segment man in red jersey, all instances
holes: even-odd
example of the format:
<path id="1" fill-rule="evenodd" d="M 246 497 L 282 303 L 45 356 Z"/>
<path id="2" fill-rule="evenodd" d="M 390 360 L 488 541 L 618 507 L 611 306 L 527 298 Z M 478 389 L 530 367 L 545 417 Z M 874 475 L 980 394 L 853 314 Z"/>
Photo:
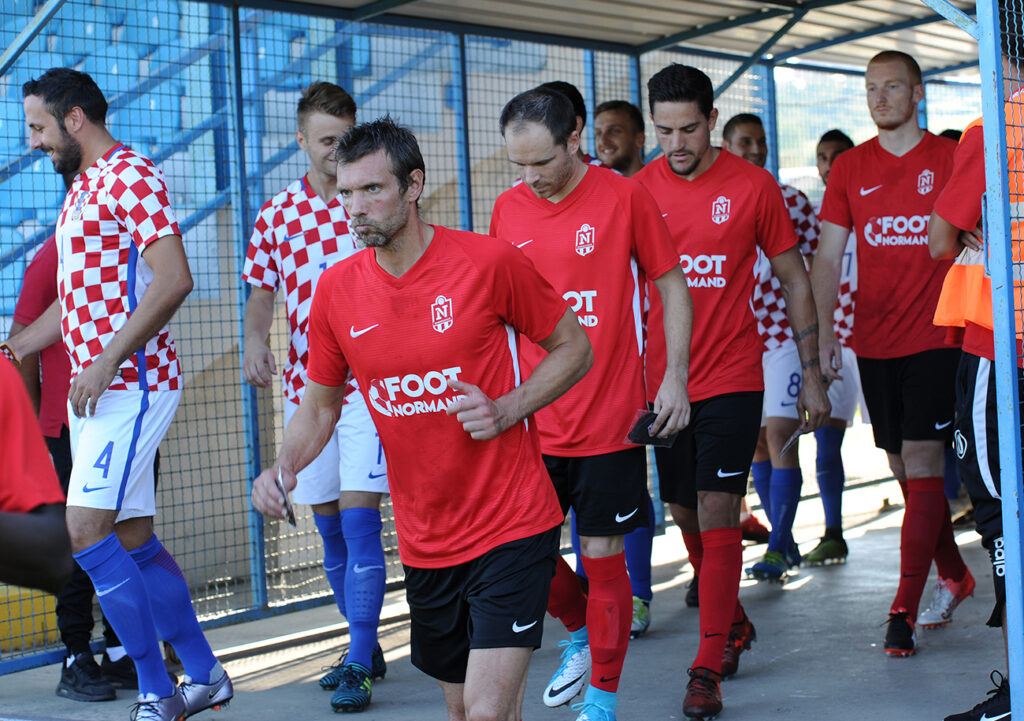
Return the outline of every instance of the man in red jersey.
<path id="1" fill-rule="evenodd" d="M 759 247 L 769 259 L 779 280 L 801 359 L 802 385 L 796 404 L 803 430 L 818 428 L 828 417 L 829 405 L 817 361 L 817 329 L 809 284 L 792 225 L 775 179 L 766 171 L 710 144 L 710 135 L 719 114 L 713 107 L 713 87 L 708 77 L 696 68 L 672 64 L 648 80 L 652 122 L 664 156 L 647 165 L 636 177 L 651 191 L 669 228 L 692 294 L 694 309 L 694 339 L 688 389 L 692 405 L 690 424 L 669 449 L 656 449 L 662 495 L 683 533 L 690 559 L 700 574 L 700 648 L 690 671 L 682 712 L 689 718 L 709 718 L 722 710 L 720 679 L 737 671 L 739 654 L 754 639 L 754 629 L 737 599 L 742 554 L 739 513 L 760 425 L 763 391 L 761 363 L 762 345 L 749 304 L 754 280 L 753 267 Z M 658 387 L 665 366 L 666 348 L 660 333 L 650 332 L 647 354 L 647 386 Z M 663 311 L 657 298 L 652 298 L 649 328 L 658 329 Z"/>
<path id="2" fill-rule="evenodd" d="M 956 380 L 954 447 L 958 469 L 971 497 L 978 532 L 990 556 L 996 601 L 987 625 L 1002 628 L 1006 645 L 1005 564 L 1001 498 L 1001 480 L 994 348 L 991 280 L 985 268 L 986 253 L 980 231 L 983 197 L 986 191 L 982 118 L 978 118 L 966 127 L 956 148 L 951 176 L 936 201 L 929 223 L 929 248 L 934 259 L 957 258 L 946 277 L 933 321 L 938 325 L 963 329 L 963 342 Z M 1010 202 L 1018 202 L 1024 192 L 1024 126 L 1020 95 L 1013 97 L 1009 79 L 1020 72 L 1018 67 L 1010 67 L 1011 58 L 1024 58 L 1024 44 L 1018 34 L 1006 30 L 1015 20 L 1004 11 L 1001 16 L 1003 49 L 1006 136 Z M 1010 718 L 1010 678 L 995 672 L 992 679 L 1000 678 L 997 689 L 970 710 L 946 717 L 946 721 L 975 721 Z M 1012 256 L 1016 263 L 1021 259 L 1022 227 L 1019 221 L 1011 224 Z M 1024 372 L 1021 368 L 1021 330 L 1019 320 L 1017 329 L 1018 395 L 1024 398 Z"/>
<path id="3" fill-rule="evenodd" d="M 638 183 L 603 169 L 589 167 L 577 158 L 579 133 L 571 105 L 562 94 L 540 88 L 517 95 L 504 108 L 499 122 L 511 162 L 519 169 L 524 182 L 500 195 L 492 213 L 490 234 L 518 245 L 570 304 L 594 346 L 595 369 L 569 393 L 536 415 L 546 464 L 564 510 L 574 509 L 589 586 L 587 595 L 566 562 L 559 560 L 548 609 L 572 634 L 561 665 L 544 692 L 543 700 L 550 708 L 567 703 L 582 690 L 588 668 L 592 672 L 579 721 L 615 719 L 616 693 L 629 637 L 632 614 L 632 594 L 624 559 L 624 535 L 646 523 L 648 512 L 644 447 L 625 442 L 638 410 L 645 409 L 643 377 L 643 277 L 651 277 L 667 308 L 661 337 L 667 337 L 672 361 L 655 395 L 653 433 L 674 434 L 686 424 L 689 412 L 686 385 L 691 314 L 689 296 L 665 227 L 649 194 Z M 543 356 L 541 348 L 525 343 L 520 352 L 526 369 L 534 368 Z"/>
<path id="4" fill-rule="evenodd" d="M 884 648 L 889 657 L 915 654 L 917 612 L 933 556 L 936 560 L 941 588 L 947 591 L 934 599 L 944 607 L 934 610 L 948 618 L 955 605 L 972 593 L 975 583 L 956 546 L 943 486 L 944 449 L 953 436 L 954 381 L 959 352 L 931 322 L 948 262 L 934 263 L 927 252 L 928 219 L 936 198 L 951 173 L 954 142 L 930 134 L 918 125 L 917 104 L 925 95 L 919 66 L 909 55 L 888 50 L 873 57 L 865 75 L 868 106 L 880 135 L 838 156 L 831 167 L 821 212 L 822 234 L 811 277 L 821 325 L 821 360 L 826 377 L 840 378 L 842 369 L 842 348 L 832 328 L 844 250 L 851 229 L 857 233 L 858 296 L 851 346 L 856 354 L 864 396 L 871 418 L 876 446 L 887 452 L 891 469 L 905 489 L 906 508 L 901 535 L 901 574 L 897 594 L 891 606 Z"/>
<path id="5" fill-rule="evenodd" d="M 371 410 L 387 456 L 390 486 L 412 620 L 412 663 L 441 682 L 450 719 L 485 717 L 519 721 L 530 653 L 539 646 L 562 516 L 541 462 L 537 431 L 529 416 L 564 392 L 586 372 L 592 359 L 588 341 L 563 301 L 523 255 L 508 244 L 483 236 L 425 224 L 416 206 L 423 190 L 424 166 L 414 135 L 387 118 L 355 127 L 339 141 L 337 182 L 353 231 L 372 252 L 361 252 L 331 267 L 320 278 L 310 314 L 308 381 L 304 397 L 288 428 L 276 463 L 255 479 L 252 504 L 263 513 L 283 518 L 285 507 L 274 482 L 280 472 L 287 490 L 296 487 L 295 473 L 317 456 L 336 426 L 350 370 Z M 520 333 L 540 344 L 548 354 L 532 375 L 523 381 L 517 354 Z"/>

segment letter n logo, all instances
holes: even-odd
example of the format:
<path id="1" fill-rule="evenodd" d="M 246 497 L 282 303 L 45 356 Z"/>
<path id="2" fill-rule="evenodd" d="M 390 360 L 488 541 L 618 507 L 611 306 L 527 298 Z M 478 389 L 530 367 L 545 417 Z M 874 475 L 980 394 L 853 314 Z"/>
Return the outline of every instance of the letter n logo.
<path id="1" fill-rule="evenodd" d="M 431 307 L 432 326 L 436 332 L 443 333 L 453 325 L 452 300 L 440 294 Z"/>
<path id="2" fill-rule="evenodd" d="M 595 247 L 595 228 L 585 222 L 576 233 L 575 248 L 576 253 L 583 257 L 588 255 L 594 251 Z"/>
<path id="3" fill-rule="evenodd" d="M 919 194 L 926 195 L 932 191 L 934 187 L 934 174 L 930 169 L 925 169 L 920 174 L 917 181 L 917 189 Z"/>
<path id="4" fill-rule="evenodd" d="M 730 216 L 731 201 L 724 196 L 720 196 L 713 201 L 711 218 L 714 223 L 721 224 L 727 221 Z"/>

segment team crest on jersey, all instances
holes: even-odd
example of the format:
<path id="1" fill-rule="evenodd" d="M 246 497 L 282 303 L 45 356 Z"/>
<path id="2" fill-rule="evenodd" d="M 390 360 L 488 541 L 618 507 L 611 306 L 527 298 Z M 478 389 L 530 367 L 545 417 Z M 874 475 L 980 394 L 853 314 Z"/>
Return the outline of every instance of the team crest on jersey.
<path id="1" fill-rule="evenodd" d="M 575 250 L 581 257 L 585 257 L 594 251 L 596 229 L 585 222 L 576 233 L 575 246 Z"/>
<path id="2" fill-rule="evenodd" d="M 453 325 L 454 321 L 452 310 L 452 300 L 442 295 L 438 295 L 431 307 L 432 326 L 436 332 L 443 333 Z"/>
<path id="3" fill-rule="evenodd" d="M 71 220 L 77 221 L 82 219 L 84 206 L 88 201 L 92 195 L 92 191 L 82 191 L 76 196 L 75 205 L 72 212 Z"/>
<path id="4" fill-rule="evenodd" d="M 930 169 L 925 169 L 919 174 L 917 181 L 917 190 L 920 195 L 925 195 L 931 192 L 934 188 L 934 174 Z"/>
<path id="5" fill-rule="evenodd" d="M 727 221 L 730 216 L 731 204 L 731 200 L 723 196 L 719 196 L 712 202 L 712 211 L 711 218 L 714 223 L 721 224 Z"/>

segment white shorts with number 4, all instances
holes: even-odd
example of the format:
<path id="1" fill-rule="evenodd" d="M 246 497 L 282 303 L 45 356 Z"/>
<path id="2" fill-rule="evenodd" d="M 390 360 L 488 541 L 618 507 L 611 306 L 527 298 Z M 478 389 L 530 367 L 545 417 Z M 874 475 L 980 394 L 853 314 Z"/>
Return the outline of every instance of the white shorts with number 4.
<path id="1" fill-rule="evenodd" d="M 294 503 L 310 505 L 332 502 L 338 499 L 341 491 L 356 491 L 388 493 L 386 463 L 379 439 L 362 395 L 358 392 L 350 394 L 348 403 L 343 406 L 341 416 L 328 443 L 317 457 L 296 475 L 298 482 L 292 496 Z M 298 404 L 285 401 L 285 423 L 287 427 L 298 408 Z"/>
<path id="2" fill-rule="evenodd" d="M 68 417 L 73 463 L 66 505 L 98 509 L 119 511 L 116 521 L 155 515 L 155 494 L 153 468 L 156 452 L 168 429 L 180 400 L 181 391 L 106 390 L 98 399 L 95 415 L 84 418 L 77 418 L 69 405 Z"/>

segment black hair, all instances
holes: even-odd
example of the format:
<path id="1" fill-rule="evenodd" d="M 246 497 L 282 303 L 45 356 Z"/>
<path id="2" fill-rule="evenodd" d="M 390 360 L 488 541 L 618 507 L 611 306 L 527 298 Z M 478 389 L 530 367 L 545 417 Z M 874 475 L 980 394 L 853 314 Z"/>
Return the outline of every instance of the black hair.
<path id="1" fill-rule="evenodd" d="M 753 124 L 763 128 L 763 120 L 758 116 L 751 113 L 740 113 L 730 118 L 726 123 L 723 129 L 723 137 L 726 141 L 731 142 L 732 137 L 737 125 L 744 124 Z"/>
<path id="2" fill-rule="evenodd" d="M 840 142 L 845 144 L 850 148 L 854 147 L 855 145 L 854 141 L 842 131 L 838 129 L 830 129 L 823 134 L 817 143 L 820 144 L 826 142 Z"/>
<path id="3" fill-rule="evenodd" d="M 537 86 L 538 88 L 554 90 L 561 93 L 567 97 L 571 102 L 576 116 L 582 119 L 584 127 L 586 122 L 587 112 L 585 101 L 579 90 L 573 85 L 565 81 L 551 81 Z"/>
<path id="4" fill-rule="evenodd" d="M 315 112 L 321 112 L 334 117 L 347 118 L 356 121 L 356 103 L 347 91 L 335 84 L 318 80 L 305 88 L 298 102 L 297 111 L 298 125 L 303 128 L 308 117 Z"/>
<path id="5" fill-rule="evenodd" d="M 108 105 L 102 92 L 90 75 L 68 68 L 51 68 L 38 78 L 25 82 L 22 87 L 23 97 L 36 96 L 41 98 L 48 112 L 56 118 L 59 129 L 65 131 L 64 120 L 74 107 L 80 107 L 87 118 L 95 124 L 104 126 Z"/>
<path id="6" fill-rule="evenodd" d="M 659 102 L 696 102 L 701 114 L 710 119 L 714 101 L 714 92 L 710 77 L 695 67 L 678 64 L 673 64 L 664 68 L 649 79 L 647 84 L 650 108 L 653 114 L 655 104 Z"/>
<path id="7" fill-rule="evenodd" d="M 548 88 L 538 87 L 520 94 L 511 99 L 502 110 L 499 122 L 501 134 L 504 138 L 508 126 L 521 124 L 527 122 L 535 122 L 543 125 L 549 130 L 556 144 L 566 146 L 569 137 L 576 129 L 576 116 L 570 100 L 562 92 Z"/>
<path id="8" fill-rule="evenodd" d="M 397 125 L 388 114 L 374 121 L 356 125 L 346 132 L 338 141 L 335 148 L 335 158 L 339 164 L 353 163 L 382 149 L 388 157 L 391 172 L 398 180 L 400 191 L 404 193 L 409 186 L 409 179 L 413 170 L 420 170 L 425 175 L 425 167 L 422 155 L 415 136 L 409 128 Z"/>
<path id="9" fill-rule="evenodd" d="M 612 111 L 620 111 L 625 113 L 630 119 L 634 126 L 635 133 L 641 133 L 645 132 L 645 124 L 642 113 L 638 107 L 632 103 L 624 100 L 612 100 L 599 104 L 594 111 L 595 118 L 603 112 Z"/>

